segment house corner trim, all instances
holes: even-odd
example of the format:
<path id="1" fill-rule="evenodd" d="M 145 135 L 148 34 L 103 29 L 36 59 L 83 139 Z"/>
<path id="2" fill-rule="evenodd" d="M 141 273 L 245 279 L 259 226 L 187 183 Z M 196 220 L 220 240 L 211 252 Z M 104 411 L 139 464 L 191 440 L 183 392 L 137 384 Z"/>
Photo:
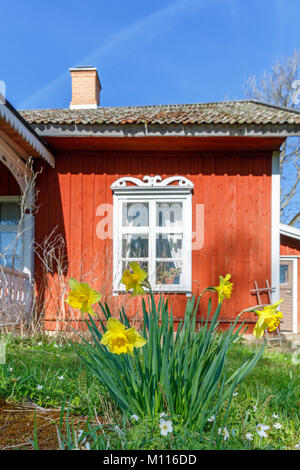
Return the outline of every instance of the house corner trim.
<path id="1" fill-rule="evenodd" d="M 272 296 L 272 301 L 273 303 L 279 300 L 280 296 L 280 151 L 274 151 L 272 157 L 272 168 L 271 211 L 271 284 L 274 289 Z"/>

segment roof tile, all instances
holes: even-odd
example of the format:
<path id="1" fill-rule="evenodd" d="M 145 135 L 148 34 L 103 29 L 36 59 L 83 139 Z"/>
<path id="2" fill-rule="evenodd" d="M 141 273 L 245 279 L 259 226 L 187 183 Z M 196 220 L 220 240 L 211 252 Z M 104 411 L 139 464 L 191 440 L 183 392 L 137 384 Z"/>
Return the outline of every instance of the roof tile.
<path id="1" fill-rule="evenodd" d="M 51 109 L 29 110 L 20 111 L 20 113 L 27 122 L 32 125 L 44 124 L 65 125 L 81 124 L 86 125 L 107 125 L 158 124 L 156 125 L 175 124 L 189 125 L 194 124 L 225 124 L 232 125 L 237 124 L 260 125 L 273 124 L 277 125 L 290 124 L 300 124 L 300 112 L 294 109 L 284 108 L 253 100 L 175 105 L 138 106 L 120 107 L 102 107 L 95 109 L 82 109 L 78 110 L 62 109 Z"/>

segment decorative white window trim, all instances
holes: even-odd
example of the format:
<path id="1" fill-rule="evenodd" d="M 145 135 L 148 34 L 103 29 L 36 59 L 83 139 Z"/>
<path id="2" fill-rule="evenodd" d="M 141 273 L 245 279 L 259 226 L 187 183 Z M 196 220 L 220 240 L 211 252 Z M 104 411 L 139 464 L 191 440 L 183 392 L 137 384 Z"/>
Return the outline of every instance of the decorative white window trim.
<path id="1" fill-rule="evenodd" d="M 152 177 L 146 175 L 141 179 L 128 176 L 120 178 L 111 185 L 113 193 L 113 274 L 114 277 L 113 290 L 115 296 L 126 291 L 120 282 L 122 274 L 122 263 L 126 258 L 122 259 L 122 241 L 124 235 L 133 234 L 140 234 L 145 236 L 148 241 L 148 257 L 139 259 L 149 264 L 149 280 L 154 292 L 182 293 L 190 295 L 192 287 L 191 278 L 191 253 L 192 231 L 192 192 L 195 184 L 184 176 L 174 176 L 163 179 L 158 175 Z M 182 240 L 181 255 L 176 261 L 181 265 L 180 284 L 155 284 L 156 271 L 155 267 L 157 260 L 163 263 L 163 258 L 157 258 L 156 243 L 158 234 L 163 235 L 176 236 Z M 142 203 L 148 205 L 148 226 L 123 226 L 122 222 L 123 214 L 123 203 Z M 157 203 L 180 203 L 182 208 L 182 219 L 180 225 L 157 226 Z M 165 262 L 172 262 L 168 258 Z"/>
<path id="2" fill-rule="evenodd" d="M 9 225 L 2 227 L 0 225 L 0 232 L 3 231 L 3 232 L 8 231 L 12 228 L 17 231 L 20 230 L 21 236 L 20 235 L 21 246 L 20 270 L 28 274 L 31 280 L 34 274 L 34 254 L 33 250 L 34 236 L 34 232 L 35 218 L 33 214 L 32 203 L 33 199 L 32 192 L 29 196 L 29 200 L 27 205 L 25 207 L 26 212 L 23 219 L 21 227 L 20 228 L 19 224 L 13 225 Z M 22 196 L 0 196 L 0 203 L 16 203 L 21 205 L 22 201 Z"/>
<path id="3" fill-rule="evenodd" d="M 18 206 L 21 202 L 21 196 L 0 196 L 0 205 L 2 204 L 9 203 L 18 204 Z M 24 238 L 23 227 L 21 227 L 21 232 L 20 241 L 21 245 L 20 260 L 20 268 L 18 268 L 22 271 L 24 267 L 25 250 L 24 247 Z M 10 232 L 16 232 L 16 235 L 20 229 L 19 224 L 13 224 L 1 225 L 0 223 L 0 231 L 1 233 Z"/>

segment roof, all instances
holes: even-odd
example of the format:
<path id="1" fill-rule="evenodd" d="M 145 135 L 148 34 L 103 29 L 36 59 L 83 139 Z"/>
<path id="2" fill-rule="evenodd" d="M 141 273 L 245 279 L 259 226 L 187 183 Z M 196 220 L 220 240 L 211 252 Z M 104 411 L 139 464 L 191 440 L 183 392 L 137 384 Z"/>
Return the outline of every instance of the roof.
<path id="1" fill-rule="evenodd" d="M 22 147 L 29 155 L 40 156 L 46 160 L 50 165 L 54 167 L 55 161 L 53 156 L 45 142 L 6 99 L 5 102 L 0 102 L 0 129 L 2 130 Z"/>
<path id="2" fill-rule="evenodd" d="M 293 109 L 276 106 L 253 100 L 245 100 L 243 101 L 233 101 L 210 103 L 167 105 L 139 106 L 117 107 L 100 107 L 96 109 L 82 109 L 78 110 L 64 109 L 52 109 L 24 110 L 19 112 L 30 125 L 39 124 L 72 125 L 76 124 L 89 125 L 97 125 L 152 124 L 159 125 L 180 124 L 187 125 L 198 124 L 257 125 L 283 125 L 287 124 L 300 125 L 300 112 Z"/>
<path id="3" fill-rule="evenodd" d="M 297 240 L 300 240 L 300 229 L 295 227 L 294 227 L 284 224 L 281 223 L 280 226 L 280 234 Z"/>

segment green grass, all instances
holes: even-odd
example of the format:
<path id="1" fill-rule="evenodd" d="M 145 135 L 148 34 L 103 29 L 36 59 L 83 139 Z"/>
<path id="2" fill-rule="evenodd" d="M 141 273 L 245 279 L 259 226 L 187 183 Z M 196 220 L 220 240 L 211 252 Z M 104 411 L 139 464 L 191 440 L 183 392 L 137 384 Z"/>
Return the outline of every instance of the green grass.
<path id="1" fill-rule="evenodd" d="M 44 337 L 25 338 L 6 336 L 6 365 L 0 365 L 0 397 L 10 402 L 31 401 L 42 407 L 49 408 L 56 408 L 62 405 L 64 399 L 74 414 L 87 414 L 90 410 L 95 408 L 101 413 L 105 404 L 103 400 L 106 396 L 104 389 L 92 375 L 83 367 L 81 362 L 67 341 L 63 343 Z"/>
<path id="2" fill-rule="evenodd" d="M 160 436 L 159 418 L 150 420 L 125 422 L 109 400 L 105 390 L 84 366 L 67 342 L 61 343 L 47 337 L 19 338 L 6 335 L 7 349 L 7 361 L 5 365 L 0 365 L 0 397 L 11 402 L 20 402 L 30 400 L 40 406 L 47 408 L 60 408 L 64 401 L 72 414 L 90 415 L 92 422 L 95 409 L 99 416 L 111 421 L 98 444 L 95 432 L 95 424 L 87 430 L 88 441 L 96 448 L 105 448 L 142 449 L 198 449 L 209 448 L 211 432 L 214 440 L 218 440 L 218 429 L 222 420 L 222 415 L 216 417 L 216 421 L 207 423 L 204 438 L 200 441 L 196 429 L 191 429 L 188 423 L 184 423 L 180 417 L 172 416 L 174 432 L 172 438 Z M 265 448 L 270 449 L 294 449 L 300 440 L 300 365 L 293 365 L 291 353 L 267 348 L 256 367 L 246 380 L 239 385 L 236 391 L 226 425 L 230 435 L 229 439 L 220 441 L 220 448 L 243 449 Z M 251 347 L 243 344 L 235 344 L 229 355 L 228 367 L 233 370 L 251 353 Z M 267 439 L 260 439 L 255 428 L 259 422 L 270 426 Z M 247 441 L 244 436 L 249 432 L 253 434 L 253 441 Z M 275 423 L 280 423 L 281 429 L 274 428 Z M 115 430 L 115 424 L 123 431 Z M 72 440 L 69 435 L 69 446 Z M 274 413 L 279 418 L 273 418 Z"/>

